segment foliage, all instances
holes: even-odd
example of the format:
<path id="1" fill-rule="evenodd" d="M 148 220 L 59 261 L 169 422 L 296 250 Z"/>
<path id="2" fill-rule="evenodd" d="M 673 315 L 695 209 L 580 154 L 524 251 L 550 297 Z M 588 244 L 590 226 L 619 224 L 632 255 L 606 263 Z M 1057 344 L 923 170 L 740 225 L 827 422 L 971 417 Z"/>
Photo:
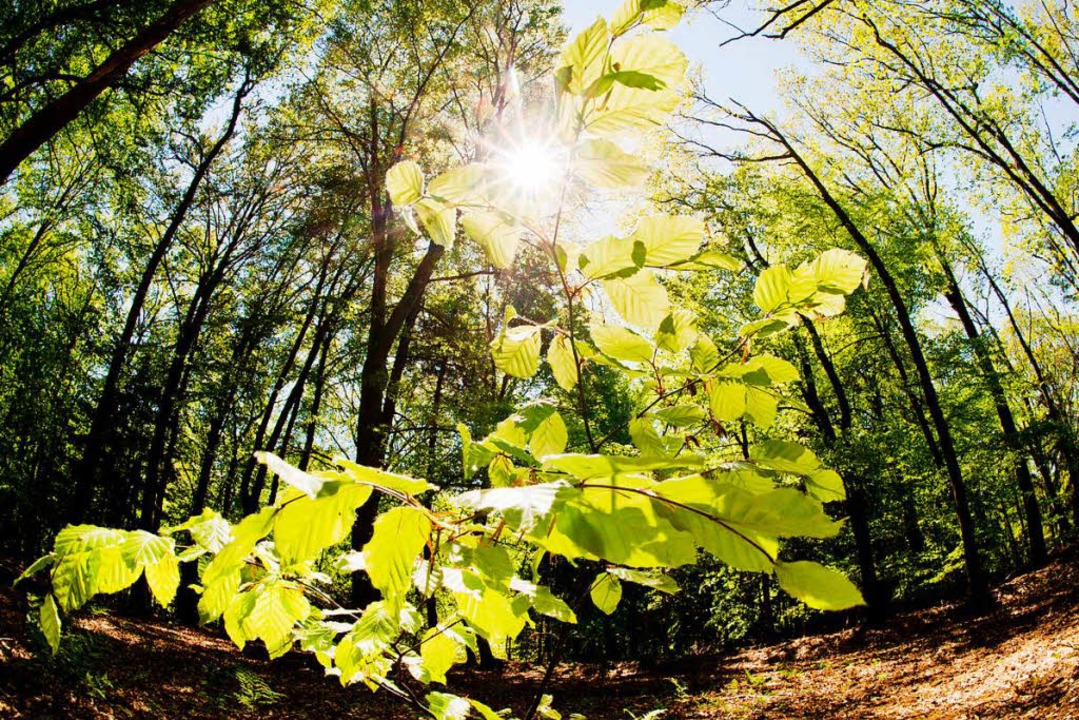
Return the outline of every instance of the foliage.
<path id="1" fill-rule="evenodd" d="M 735 569 L 776 575 L 780 586 L 812 607 L 835 610 L 861 604 L 861 595 L 843 575 L 808 561 L 780 560 L 780 538 L 835 537 L 842 525 L 827 516 L 821 502 L 844 498 L 843 484 L 806 448 L 790 442 L 757 442 L 737 463 L 695 448 L 709 428 L 722 438 L 743 425 L 770 429 L 788 401 L 785 386 L 799 377 L 792 364 L 767 354 L 750 355 L 756 342 L 797 325 L 802 317 L 831 317 L 842 311 L 845 297 L 863 283 L 865 262 L 838 249 L 791 269 L 776 265 L 759 275 L 754 295 L 760 314 L 733 341 L 698 330 L 696 317 L 671 297 L 662 279 L 684 273 L 730 272 L 738 263 L 711 245 L 704 223 L 690 216 L 664 215 L 643 218 L 627 237 L 608 237 L 580 246 L 564 237 L 562 201 L 522 192 L 505 178 L 499 159 L 490 157 L 427 178 L 417 162 L 402 160 L 386 173 L 386 189 L 396 211 L 414 231 L 448 250 L 461 229 L 496 268 L 509 267 L 524 249 L 544 258 L 562 293 L 549 319 L 523 317 L 510 304 L 490 345 L 492 362 L 506 376 L 529 380 L 547 366 L 560 390 L 522 405 L 480 440 L 461 427 L 463 466 L 475 489 L 441 494 L 428 482 L 336 458 L 328 469 L 304 471 L 267 452 L 257 457 L 285 486 L 273 503 L 233 524 L 211 509 L 157 533 L 75 525 L 57 534 L 52 551 L 26 573 L 48 570 L 51 587 L 39 619 L 54 652 L 59 645 L 60 611 L 71 614 L 96 594 L 116 592 L 144 577 L 158 603 L 171 603 L 180 582 L 179 563 L 198 562 L 199 615 L 203 622 L 221 621 L 237 646 L 260 639 L 274 658 L 299 643 L 343 683 L 386 689 L 435 718 L 496 717 L 484 704 L 433 690 L 421 698 L 396 672 L 402 666 L 421 685 L 438 681 L 482 638 L 497 655 L 540 615 L 572 624 L 581 610 L 579 599 L 560 599 L 542 579 L 555 557 L 596 570 L 586 593 L 605 614 L 616 611 L 625 581 L 673 593 L 677 588 L 662 571 L 694 563 L 701 548 Z M 563 160 L 563 183 L 604 188 L 638 183 L 645 175 L 618 140 L 664 121 L 680 100 L 687 60 L 663 34 L 682 14 L 675 3 L 629 1 L 609 22 L 601 19 L 570 42 L 556 62 L 556 106 L 551 147 Z M 341 571 L 366 573 L 382 598 L 356 610 L 340 607 L 326 591 L 319 558 L 350 535 L 358 509 L 375 492 L 389 500 L 365 544 L 335 561 Z M 622 376 L 633 405 L 628 447 L 608 448 L 611 438 L 596 435 L 592 382 L 604 372 Z M 436 597 L 451 610 L 427 628 L 419 607 Z M 584 437 L 570 446 L 570 422 L 583 426 Z M 538 715 L 556 717 L 548 699 L 539 703 Z"/>

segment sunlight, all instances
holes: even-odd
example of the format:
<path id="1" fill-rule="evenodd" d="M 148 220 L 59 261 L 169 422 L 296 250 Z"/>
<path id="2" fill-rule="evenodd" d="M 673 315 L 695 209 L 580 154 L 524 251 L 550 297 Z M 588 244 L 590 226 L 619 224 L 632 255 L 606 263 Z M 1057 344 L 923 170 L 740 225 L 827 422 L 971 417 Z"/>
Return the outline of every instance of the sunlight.
<path id="1" fill-rule="evenodd" d="M 546 142 L 533 138 L 526 138 L 510 146 L 500 153 L 499 164 L 509 182 L 521 193 L 533 199 L 550 194 L 560 186 L 560 181 L 565 172 L 564 150 L 555 143 Z"/>

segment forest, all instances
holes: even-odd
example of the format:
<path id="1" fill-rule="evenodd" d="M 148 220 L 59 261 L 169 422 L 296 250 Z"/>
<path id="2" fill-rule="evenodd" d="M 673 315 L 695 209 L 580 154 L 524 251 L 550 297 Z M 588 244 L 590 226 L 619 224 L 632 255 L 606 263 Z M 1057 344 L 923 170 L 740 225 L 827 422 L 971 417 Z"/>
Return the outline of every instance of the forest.
<path id="1" fill-rule="evenodd" d="M 1079 4 L 1060 0 L 8 0 L 0 11 L 0 717 L 318 717 L 555 720 L 665 718 L 1066 718 L 1079 708 Z"/>

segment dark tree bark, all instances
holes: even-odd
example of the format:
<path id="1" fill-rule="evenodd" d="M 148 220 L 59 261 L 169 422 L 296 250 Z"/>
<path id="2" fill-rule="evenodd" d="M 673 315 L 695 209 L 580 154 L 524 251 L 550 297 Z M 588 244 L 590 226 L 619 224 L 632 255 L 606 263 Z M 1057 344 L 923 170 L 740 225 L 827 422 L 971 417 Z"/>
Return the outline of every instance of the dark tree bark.
<path id="1" fill-rule="evenodd" d="M 190 182 L 175 210 L 168 226 L 156 244 L 147 262 L 130 304 L 124 326 L 114 348 L 98 402 L 93 413 L 82 457 L 75 470 L 75 486 L 73 515 L 76 520 L 85 518 L 91 507 L 95 489 L 102 475 L 100 466 L 110 449 L 110 431 L 118 406 L 121 374 L 126 364 L 131 344 L 149 292 L 160 265 L 166 255 L 194 202 L 200 187 L 211 167 L 235 133 L 241 113 L 243 100 L 253 87 L 246 80 L 235 96 L 226 129 L 197 166 Z"/>
<path id="2" fill-rule="evenodd" d="M 938 248 L 938 259 L 947 281 L 945 297 L 958 316 L 970 343 L 980 370 L 992 397 L 1002 430 L 1004 441 L 1009 451 L 1016 454 L 1015 475 L 1020 492 L 1030 548 L 1030 559 L 1034 566 L 1042 566 L 1048 559 L 1042 517 L 1033 480 L 1027 460 L 1027 453 L 1017 427 L 1011 408 L 995 367 L 977 327 L 974 322 L 951 266 Z"/>
<path id="3" fill-rule="evenodd" d="M 136 61 L 151 51 L 168 37 L 186 20 L 218 0 L 176 0 L 159 19 L 150 24 L 137 35 L 115 51 L 100 65 L 60 96 L 36 112 L 16 129 L 0 146 L 0 185 L 4 184 L 22 162 L 70 123 L 94 100 L 123 77 Z"/>
<path id="4" fill-rule="evenodd" d="M 937 393 L 931 372 L 904 298 L 888 268 L 874 246 L 817 174 L 782 132 L 771 122 L 745 111 L 736 118 L 762 128 L 768 136 L 785 150 L 784 158 L 794 162 L 817 191 L 821 198 L 869 261 L 889 297 L 916 370 L 921 388 L 937 437 L 950 484 L 963 547 L 969 595 L 975 606 L 988 602 L 988 579 L 985 573 L 975 534 L 975 527 L 965 483 L 950 429 Z"/>

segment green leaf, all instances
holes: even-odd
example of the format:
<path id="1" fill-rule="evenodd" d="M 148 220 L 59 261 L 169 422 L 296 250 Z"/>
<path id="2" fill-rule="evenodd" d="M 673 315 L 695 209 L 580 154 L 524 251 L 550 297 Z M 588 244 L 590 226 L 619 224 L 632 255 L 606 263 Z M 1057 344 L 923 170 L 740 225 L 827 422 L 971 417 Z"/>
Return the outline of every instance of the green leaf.
<path id="1" fill-rule="evenodd" d="M 374 586 L 382 592 L 385 603 L 392 614 L 397 615 L 404 603 L 404 596 L 410 585 L 413 562 L 426 544 L 431 532 L 431 522 L 424 512 L 414 507 L 403 506 L 393 508 L 382 514 L 375 522 L 372 538 L 363 548 L 367 571 Z"/>
<path id="2" fill-rule="evenodd" d="M 692 426 L 704 419 L 705 413 L 700 407 L 693 405 L 677 405 L 675 406 L 667 407 L 652 411 L 650 414 L 666 424 L 681 428 Z"/>
<path id="3" fill-rule="evenodd" d="M 685 261 L 696 254 L 705 238 L 706 230 L 703 221 L 693 217 L 660 215 L 647 217 L 641 220 L 630 239 L 643 244 L 645 249 L 645 264 L 652 267 L 665 267 Z"/>
<path id="4" fill-rule="evenodd" d="M 394 205 L 403 207 L 415 203 L 423 196 L 423 174 L 418 164 L 408 159 L 397 163 L 386 174 L 386 188 Z"/>
<path id="5" fill-rule="evenodd" d="M 867 265 L 866 260 L 855 254 L 838 248 L 833 248 L 823 253 L 812 264 L 812 271 L 815 279 L 820 289 L 825 292 L 844 294 L 850 294 L 861 284 L 865 276 Z"/>
<path id="6" fill-rule="evenodd" d="M 668 575 L 658 571 L 645 571 L 626 568 L 610 568 L 606 571 L 621 580 L 635 583 L 668 594 L 675 594 L 681 589 L 676 581 Z"/>
<path id="7" fill-rule="evenodd" d="M 796 443 L 778 440 L 771 440 L 750 448 L 750 460 L 763 467 L 781 472 L 803 475 L 809 475 L 821 468 L 820 460 L 811 451 Z"/>
<path id="8" fill-rule="evenodd" d="M 714 342 L 706 335 L 700 334 L 695 345 L 690 350 L 690 355 L 693 369 L 697 372 L 702 373 L 710 372 L 719 361 L 719 355 L 718 350 Z"/>
<path id="9" fill-rule="evenodd" d="M 491 265 L 499 269 L 506 269 L 512 264 L 522 232 L 520 228 L 516 227 L 499 213 L 493 212 L 478 211 L 463 215 L 461 221 L 462 227 L 467 235 L 484 249 Z"/>
<path id="10" fill-rule="evenodd" d="M 376 487 L 401 493 L 407 495 L 414 496 L 439 488 L 425 480 L 362 465 L 342 457 L 336 457 L 333 462 L 344 469 L 346 475 L 354 481 Z"/>
<path id="11" fill-rule="evenodd" d="M 46 597 L 40 608 L 39 615 L 39 625 L 53 655 L 58 652 L 61 634 L 61 621 L 54 596 L 50 593 Z"/>
<path id="12" fill-rule="evenodd" d="M 670 311 L 670 304 L 667 292 L 656 280 L 650 270 L 643 269 L 628 277 L 603 280 L 603 287 L 614 308 L 626 322 L 639 327 L 651 329 L 657 327 Z"/>
<path id="13" fill-rule="evenodd" d="M 559 60 L 555 74 L 559 90 L 573 94 L 580 94 L 594 82 L 603 73 L 608 44 L 608 33 L 606 21 L 599 17 L 593 24 L 575 37 L 564 49 Z"/>
<path id="14" fill-rule="evenodd" d="M 456 498 L 456 503 L 462 507 L 485 512 L 499 511 L 513 516 L 511 526 L 514 530 L 527 531 L 534 527 L 556 510 L 573 491 L 567 483 L 561 481 L 520 487 L 496 488 L 466 492 Z"/>
<path id="15" fill-rule="evenodd" d="M 664 457 L 668 455 L 667 448 L 655 429 L 650 418 L 644 417 L 634 419 L 629 423 L 628 430 L 633 443 L 638 449 L 643 457 Z"/>
<path id="16" fill-rule="evenodd" d="M 59 559 L 70 554 L 86 552 L 109 546 L 117 546 L 125 540 L 126 536 L 123 531 L 84 525 L 73 526 L 69 525 L 62 529 L 55 538 L 53 551 Z"/>
<path id="17" fill-rule="evenodd" d="M 533 598 L 533 606 L 538 613 L 560 621 L 573 624 L 577 622 L 577 617 L 569 605 L 552 593 L 549 588 L 542 586 L 536 586 Z"/>
<path id="18" fill-rule="evenodd" d="M 581 272 L 589 279 L 599 279 L 629 271 L 634 271 L 643 265 L 643 254 L 639 259 L 634 256 L 635 244 L 633 240 L 608 236 L 592 243 L 583 249 L 578 259 L 578 266 Z"/>
<path id="19" fill-rule="evenodd" d="M 235 597 L 240 585 L 240 569 L 234 566 L 226 574 L 220 574 L 211 581 L 203 580 L 205 586 L 199 599 L 198 608 L 201 623 L 206 624 L 220 618 L 230 606 Z"/>
<path id="20" fill-rule="evenodd" d="M 771 571 L 779 547 L 773 528 L 767 524 L 769 519 L 761 516 L 756 495 L 697 474 L 659 483 L 654 489 L 657 496 L 670 499 L 688 507 L 664 506 L 662 514 L 676 527 L 691 534 L 695 543 L 733 568 L 748 571 Z"/>
<path id="21" fill-rule="evenodd" d="M 91 551 L 64 554 L 54 566 L 51 576 L 53 591 L 58 602 L 65 612 L 72 612 L 86 603 L 93 596 L 95 583 L 94 576 L 98 559 L 96 553 Z"/>
<path id="22" fill-rule="evenodd" d="M 678 25 L 685 11 L 679 3 L 668 0 L 655 7 L 649 9 L 644 12 L 643 19 L 644 23 L 654 30 L 663 31 L 672 29 Z"/>
<path id="23" fill-rule="evenodd" d="M 613 575 L 602 571 L 591 585 L 590 596 L 593 604 L 605 614 L 610 615 L 615 611 L 622 597 L 622 589 L 620 581 Z"/>
<path id="24" fill-rule="evenodd" d="M 543 470 L 550 472 L 563 472 L 585 481 L 618 479 L 651 471 L 685 468 L 698 468 L 703 466 L 703 457 L 686 453 L 675 457 L 636 457 L 596 454 L 567 454 L 552 456 L 544 459 Z"/>
<path id="25" fill-rule="evenodd" d="M 668 266 L 672 269 L 683 271 L 705 271 L 719 269 L 738 271 L 742 270 L 742 262 L 729 254 L 715 250 L 704 250 L 685 261 Z"/>
<path id="26" fill-rule="evenodd" d="M 642 13 L 642 0 L 625 0 L 615 11 L 610 18 L 610 32 L 612 37 L 617 37 L 623 34 L 633 27 L 640 20 Z"/>
<path id="27" fill-rule="evenodd" d="M 389 662 L 381 656 L 391 647 L 400 630 L 399 616 L 390 612 L 382 601 L 376 601 L 366 606 L 360 619 L 338 644 L 334 656 L 335 665 L 341 671 L 341 680 L 344 685 L 359 680 L 368 681 L 374 677 L 382 678 L 389 669 Z"/>
<path id="28" fill-rule="evenodd" d="M 174 555 L 175 541 L 169 537 L 164 537 L 141 530 L 128 532 L 126 539 L 121 547 L 121 551 L 128 564 L 132 566 L 145 566 L 154 564 Z"/>
<path id="29" fill-rule="evenodd" d="M 615 45 L 611 52 L 612 67 L 618 67 L 620 72 L 632 72 L 656 78 L 658 90 L 630 86 L 615 82 L 598 101 L 586 119 L 587 129 L 593 134 L 606 136 L 644 129 L 663 122 L 679 103 L 688 62 L 683 54 L 670 41 L 654 34 L 633 37 Z"/>
<path id="30" fill-rule="evenodd" d="M 469 700 L 474 710 L 478 712 L 482 720 L 505 720 L 503 715 L 498 714 L 489 706 L 479 701 L 472 699 Z"/>
<path id="31" fill-rule="evenodd" d="M 255 592 L 255 599 L 250 611 L 243 619 L 241 624 L 245 637 L 261 639 L 265 644 L 271 659 L 278 657 L 286 653 L 292 646 L 292 629 L 295 624 L 307 618 L 311 612 L 311 607 L 301 588 L 289 582 L 279 580 L 259 586 Z"/>
<path id="32" fill-rule="evenodd" d="M 568 439 L 568 434 L 566 426 L 560 415 L 556 412 L 550 412 L 540 423 L 532 433 L 529 443 L 529 448 L 534 457 L 538 460 L 542 460 L 546 456 L 562 453 L 566 446 Z"/>
<path id="33" fill-rule="evenodd" d="M 170 529 L 171 532 L 187 530 L 196 544 L 208 552 L 217 554 L 231 539 L 231 526 L 218 512 L 205 508 L 201 514 L 190 518 L 181 525 Z"/>
<path id="34" fill-rule="evenodd" d="M 613 141 L 601 139 L 594 139 L 583 142 L 578 149 L 574 170 L 576 174 L 587 182 L 597 187 L 614 189 L 637 186 L 643 183 L 648 173 L 648 168 L 639 162 L 635 156 L 625 152 Z"/>
<path id="35" fill-rule="evenodd" d="M 424 635 L 420 648 L 420 654 L 424 670 L 426 670 L 429 680 L 446 684 L 446 672 L 459 661 L 459 657 L 464 655 L 463 647 L 457 642 L 452 634 L 438 628 L 430 628 Z"/>
<path id="36" fill-rule="evenodd" d="M 16 585 L 23 580 L 36 574 L 42 570 L 53 565 L 57 559 L 54 555 L 50 554 L 37 559 L 16 579 L 13 585 Z"/>
<path id="37" fill-rule="evenodd" d="M 90 565 L 92 569 L 92 582 L 91 595 L 100 593 L 105 594 L 118 592 L 131 586 L 138 578 L 141 570 L 125 561 L 120 545 L 106 548 L 100 548 L 93 552 L 94 558 Z"/>
<path id="38" fill-rule="evenodd" d="M 753 295 L 755 303 L 767 314 L 788 303 L 788 294 L 792 281 L 792 274 L 786 267 L 775 265 L 767 268 L 758 276 Z"/>
<path id="39" fill-rule="evenodd" d="M 452 247 L 455 235 L 456 209 L 430 198 L 424 198 L 415 204 L 415 210 L 430 240 L 436 244 L 446 248 Z"/>
<path id="40" fill-rule="evenodd" d="M 488 640 L 496 654 L 504 652 L 504 640 L 516 637 L 524 627 L 527 621 L 527 609 L 516 610 L 510 599 L 505 594 L 486 586 L 479 592 L 454 592 L 453 596 L 461 615 L 477 633 Z"/>
<path id="41" fill-rule="evenodd" d="M 860 592 L 846 576 L 837 571 L 808 560 L 789 563 L 777 563 L 775 570 L 780 586 L 788 593 L 810 607 L 822 610 L 841 610 L 865 604 Z"/>
<path id="42" fill-rule="evenodd" d="M 491 344 L 492 356 L 496 367 L 509 375 L 524 379 L 531 378 L 538 369 L 541 346 L 540 328 L 533 325 L 520 325 L 513 327 L 505 328 Z"/>
<path id="43" fill-rule="evenodd" d="M 431 180 L 427 188 L 427 195 L 446 204 L 456 206 L 485 204 L 484 190 L 487 183 L 487 170 L 481 164 L 470 164 L 449 169 Z"/>
<path id="44" fill-rule="evenodd" d="M 154 563 L 145 565 L 144 573 L 148 585 L 154 598 L 162 608 L 167 607 L 174 599 L 180 583 L 179 560 L 171 553 Z"/>
<path id="45" fill-rule="evenodd" d="M 717 371 L 717 375 L 730 378 L 737 378 L 748 384 L 766 387 L 798 380 L 800 376 L 797 370 L 787 361 L 768 355 L 758 355 L 743 363 L 733 363 L 724 367 Z"/>
<path id="46" fill-rule="evenodd" d="M 349 481 L 328 483 L 325 487 L 337 489 L 332 494 L 314 499 L 299 494 L 282 496 L 281 508 L 274 523 L 274 545 L 282 563 L 286 566 L 312 559 L 325 549 L 341 541 L 347 537 L 355 520 L 355 511 L 368 500 L 372 492 L 372 487 Z"/>
<path id="47" fill-rule="evenodd" d="M 832 469 L 821 469 L 811 474 L 805 478 L 807 492 L 822 502 L 842 501 L 846 498 L 845 486 L 840 475 Z"/>
<path id="48" fill-rule="evenodd" d="M 753 423 L 762 428 L 769 428 L 774 421 L 778 410 L 778 400 L 773 394 L 760 388 L 746 384 L 740 380 L 728 380 L 716 377 L 708 386 L 710 408 L 714 417 L 722 422 L 744 419 Z"/>
<path id="49" fill-rule="evenodd" d="M 630 362 L 651 363 L 655 350 L 651 343 L 645 338 L 627 328 L 610 324 L 594 324 L 590 327 L 592 340 L 600 351 L 615 359 Z"/>
<path id="50" fill-rule="evenodd" d="M 577 384 L 579 375 L 570 340 L 566 335 L 556 334 L 548 349 L 547 360 L 556 381 L 564 390 L 571 391 Z"/>
<path id="51" fill-rule="evenodd" d="M 271 532 L 278 508 L 266 507 L 258 513 L 246 516 L 232 531 L 233 540 L 221 550 L 202 572 L 202 582 L 208 586 L 212 583 L 239 570 L 258 542 Z"/>
<path id="52" fill-rule="evenodd" d="M 323 477 L 318 477 L 298 469 L 272 453 L 265 451 L 256 451 L 254 455 L 256 460 L 278 476 L 286 484 L 299 490 L 312 499 L 317 495 L 325 481 Z"/>
<path id="53" fill-rule="evenodd" d="M 675 308 L 660 324 L 655 336 L 655 340 L 658 347 L 673 353 L 678 353 L 695 344 L 698 338 L 698 332 L 696 328 L 696 317 L 690 312 L 681 308 Z"/>
<path id="54" fill-rule="evenodd" d="M 555 524 L 542 535 L 543 527 L 532 533 L 531 539 L 549 552 L 567 557 L 600 560 L 631 567 L 677 567 L 695 562 L 696 552 L 691 536 L 675 528 L 657 512 L 656 500 L 640 493 L 625 492 L 617 488 L 587 487 L 574 499 L 568 500 L 555 516 Z M 645 481 L 638 477 L 628 477 L 625 482 L 631 485 L 638 485 Z"/>
<path id="55" fill-rule="evenodd" d="M 740 382 L 717 379 L 707 384 L 709 399 L 709 404 L 712 415 L 721 422 L 733 421 L 742 418 L 746 410 L 746 386 Z"/>
<path id="56" fill-rule="evenodd" d="M 426 697 L 428 708 L 436 720 L 467 720 L 472 706 L 465 698 L 445 693 L 431 692 Z"/>

